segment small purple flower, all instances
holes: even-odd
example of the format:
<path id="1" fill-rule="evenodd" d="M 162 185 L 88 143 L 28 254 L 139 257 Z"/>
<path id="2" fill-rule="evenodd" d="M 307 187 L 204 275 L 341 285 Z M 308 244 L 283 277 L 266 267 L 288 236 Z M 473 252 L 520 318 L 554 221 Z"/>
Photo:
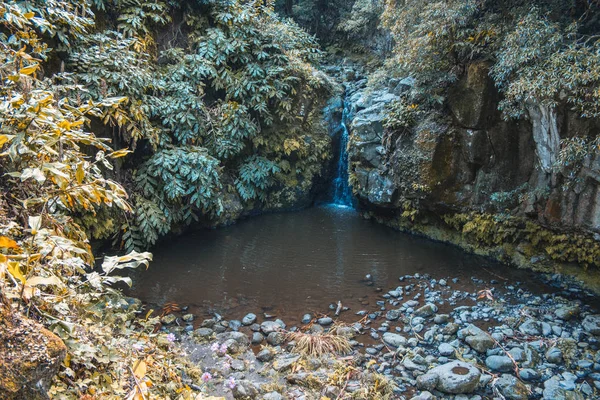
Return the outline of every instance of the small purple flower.
<path id="1" fill-rule="evenodd" d="M 217 353 L 219 350 L 219 344 L 215 342 L 211 346 L 211 350 L 213 353 Z"/>
<path id="2" fill-rule="evenodd" d="M 169 333 L 166 337 L 168 341 L 172 343 L 176 341 L 176 337 L 174 333 Z"/>
<path id="3" fill-rule="evenodd" d="M 208 372 L 206 372 L 202 374 L 201 378 L 205 383 L 209 382 L 212 378 L 212 375 Z"/>
<path id="4" fill-rule="evenodd" d="M 226 354 L 228 349 L 228 347 L 226 343 L 224 343 L 220 346 L 219 351 L 219 353 L 224 354 Z"/>
<path id="5" fill-rule="evenodd" d="M 225 384 L 228 388 L 233 390 L 236 386 L 237 385 L 234 378 L 232 377 L 230 377 L 226 384 Z"/>
<path id="6" fill-rule="evenodd" d="M 143 344 L 138 342 L 138 343 L 133 344 L 132 346 L 134 350 L 141 351 L 144 349 L 144 345 Z"/>

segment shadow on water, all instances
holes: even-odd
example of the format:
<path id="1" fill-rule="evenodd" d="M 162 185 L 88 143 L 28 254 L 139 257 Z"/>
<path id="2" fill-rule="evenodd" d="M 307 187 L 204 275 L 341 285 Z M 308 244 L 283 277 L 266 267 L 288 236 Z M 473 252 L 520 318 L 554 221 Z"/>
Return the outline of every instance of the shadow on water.
<path id="1" fill-rule="evenodd" d="M 363 220 L 353 208 L 336 206 L 324 206 L 297 212 L 265 215 L 240 222 L 236 225 L 216 230 L 199 231 L 164 244 L 154 252 L 154 263 L 136 281 L 132 294 L 146 302 L 161 305 L 167 302 L 189 305 L 191 310 L 198 314 L 216 312 L 230 319 L 240 318 L 247 312 L 275 314 L 292 324 L 297 323 L 305 312 L 326 312 L 328 305 L 339 300 L 354 311 L 374 305 L 380 294 L 374 290 L 378 286 L 388 290 L 400 285 L 398 278 L 404 274 L 427 273 L 434 278 L 459 278 L 460 283 L 454 288 L 473 291 L 482 288 L 471 281 L 472 276 L 488 281 L 505 278 L 511 282 L 528 281 L 531 290 L 530 273 L 505 267 L 486 259 L 466 254 L 454 247 L 403 234 L 369 220 Z M 374 277 L 374 287 L 365 286 L 364 278 L 368 273 Z"/>

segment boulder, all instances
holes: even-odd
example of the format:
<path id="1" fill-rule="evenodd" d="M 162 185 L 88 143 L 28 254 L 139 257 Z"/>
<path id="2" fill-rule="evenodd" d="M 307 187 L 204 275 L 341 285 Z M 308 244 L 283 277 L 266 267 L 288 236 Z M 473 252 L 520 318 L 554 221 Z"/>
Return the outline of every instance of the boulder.
<path id="1" fill-rule="evenodd" d="M 22 315 L 5 310 L 0 310 L 0 362 L 0 390 L 1 398 L 6 400 L 29 399 L 27 400 L 48 399 L 47 391 L 53 378 L 57 373 L 67 353 L 67 348 L 60 338 L 32 320 Z"/>
<path id="2" fill-rule="evenodd" d="M 468 363 L 459 361 L 454 361 L 434 368 L 425 374 L 417 378 L 417 387 L 424 390 L 431 390 L 433 388 L 442 392 L 450 394 L 455 394 L 472 393 L 476 388 L 479 382 L 480 374 L 479 370 L 474 366 Z"/>
<path id="3" fill-rule="evenodd" d="M 383 341 L 387 344 L 394 347 L 400 347 L 406 345 L 407 341 L 407 339 L 403 336 L 399 334 L 388 332 L 387 332 L 383 334 Z"/>

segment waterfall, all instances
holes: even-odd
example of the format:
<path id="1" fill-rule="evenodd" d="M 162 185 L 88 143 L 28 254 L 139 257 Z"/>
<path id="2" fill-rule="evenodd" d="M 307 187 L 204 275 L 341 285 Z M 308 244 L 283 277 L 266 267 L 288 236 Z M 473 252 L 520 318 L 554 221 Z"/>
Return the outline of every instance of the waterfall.
<path id="1" fill-rule="evenodd" d="M 332 183 L 332 204 L 341 206 L 353 207 L 354 203 L 351 187 L 349 183 L 348 162 L 348 151 L 349 133 L 347 128 L 348 108 L 347 102 L 344 99 L 343 106 L 343 110 L 341 122 L 341 132 L 339 141 L 338 160 L 336 171 L 336 174 Z"/>

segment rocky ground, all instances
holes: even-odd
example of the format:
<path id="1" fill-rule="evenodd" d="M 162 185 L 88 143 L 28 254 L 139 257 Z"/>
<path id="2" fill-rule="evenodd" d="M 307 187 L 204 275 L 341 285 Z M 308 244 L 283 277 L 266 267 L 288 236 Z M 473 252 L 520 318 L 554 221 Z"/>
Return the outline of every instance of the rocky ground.
<path id="1" fill-rule="evenodd" d="M 586 301 L 583 291 L 566 283 L 551 294 L 534 294 L 515 285 L 473 280 L 477 288 L 473 293 L 453 289 L 458 280 L 431 279 L 428 275 L 400 276 L 398 287 L 381 294 L 377 309 L 341 311 L 343 315 L 355 314 L 355 324 L 343 324 L 336 321 L 334 304 L 329 315 L 304 315 L 302 326 L 290 327 L 274 316 L 249 314 L 238 320 L 225 320 L 220 315 L 199 322 L 190 314 L 169 314 L 163 317 L 164 329 L 170 341 L 179 341 L 187 349 L 191 359 L 204 370 L 202 382 L 190 382 L 191 386 L 203 394 L 228 398 L 287 399 L 357 398 L 440 399 L 589 399 L 600 398 L 600 317 Z M 347 338 L 352 349 L 345 354 L 326 354 L 320 357 L 306 353 L 292 332 L 302 332 L 317 340 L 340 336 Z"/>

